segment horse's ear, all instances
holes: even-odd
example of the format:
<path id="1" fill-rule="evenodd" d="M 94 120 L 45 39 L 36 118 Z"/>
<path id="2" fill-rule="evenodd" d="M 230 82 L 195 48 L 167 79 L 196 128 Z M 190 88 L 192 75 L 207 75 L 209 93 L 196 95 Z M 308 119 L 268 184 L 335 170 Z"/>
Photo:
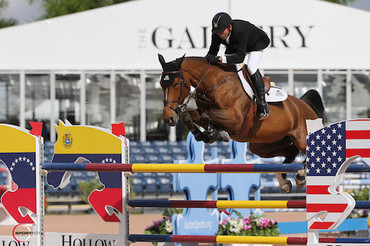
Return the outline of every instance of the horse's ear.
<path id="1" fill-rule="evenodd" d="M 163 69 L 164 69 L 164 67 L 166 63 L 164 57 L 160 54 L 158 54 L 159 62 L 160 62 Z"/>
<path id="2" fill-rule="evenodd" d="M 186 55 L 185 53 L 180 59 L 180 64 L 182 64 L 182 63 L 185 58 L 185 54 Z"/>

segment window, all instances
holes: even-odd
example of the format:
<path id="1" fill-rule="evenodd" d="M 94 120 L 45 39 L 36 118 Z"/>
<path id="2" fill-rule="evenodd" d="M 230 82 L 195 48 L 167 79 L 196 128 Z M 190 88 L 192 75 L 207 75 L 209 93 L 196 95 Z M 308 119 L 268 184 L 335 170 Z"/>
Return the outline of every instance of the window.
<path id="1" fill-rule="evenodd" d="M 81 120 L 80 109 L 81 109 L 80 100 L 80 89 L 81 87 L 80 74 L 56 74 L 56 102 L 55 102 L 57 110 L 56 109 L 57 115 L 56 119 L 68 120 L 72 125 L 76 125 L 80 124 Z"/>
<path id="2" fill-rule="evenodd" d="M 351 117 L 352 119 L 359 118 L 370 118 L 370 76 L 368 72 L 363 72 L 365 73 L 354 73 L 351 77 L 352 86 L 351 91 L 352 97 L 351 95 L 351 99 L 352 105 L 351 103 L 352 110 Z"/>
<path id="3" fill-rule="evenodd" d="M 121 73 L 116 75 L 116 122 L 125 122 L 125 128 L 127 137 L 131 140 L 136 141 L 140 140 L 140 83 L 140 79 L 139 74 L 129 74 Z"/>
<path id="4" fill-rule="evenodd" d="M 316 71 L 313 73 L 299 72 L 295 72 L 294 75 L 294 96 L 298 97 L 299 98 L 305 94 L 308 90 L 313 89 L 317 90 L 318 83 L 317 82 L 317 71 Z"/>
<path id="5" fill-rule="evenodd" d="M 111 128 L 110 115 L 110 74 L 87 74 L 86 77 L 86 124 L 91 125 L 98 126 L 109 129 Z"/>
<path id="6" fill-rule="evenodd" d="M 0 111 L 0 122 L 15 125 L 19 125 L 20 109 L 20 78 L 19 74 L 0 74 L 0 106 L 1 104 Z"/>
<path id="7" fill-rule="evenodd" d="M 333 123 L 342 120 L 346 119 L 346 75 L 337 73 L 324 73 L 323 76 L 323 95 L 322 95 L 324 103 L 326 113 L 328 118 L 326 123 Z"/>
<path id="8" fill-rule="evenodd" d="M 50 117 L 52 110 L 51 111 L 50 90 L 50 79 L 49 75 L 45 74 L 26 74 L 25 80 L 26 84 L 25 112 L 25 116 L 26 124 L 27 125 L 29 121 L 36 121 L 43 122 L 43 130 L 42 135 L 45 140 L 49 140 L 50 134 Z"/>

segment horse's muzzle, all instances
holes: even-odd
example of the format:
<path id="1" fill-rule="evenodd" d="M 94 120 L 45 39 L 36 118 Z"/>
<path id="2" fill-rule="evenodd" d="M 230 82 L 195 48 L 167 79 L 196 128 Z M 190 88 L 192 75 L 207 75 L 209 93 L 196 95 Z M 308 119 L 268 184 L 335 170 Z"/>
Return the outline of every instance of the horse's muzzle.
<path id="1" fill-rule="evenodd" d="M 164 105 L 168 107 L 166 107 L 164 108 L 163 115 L 163 120 L 170 126 L 175 126 L 177 123 L 179 119 L 179 114 L 181 114 L 186 109 L 186 105 L 180 104 L 177 105 L 176 108 L 174 108 L 170 105 L 168 103 Z"/>
<path id="2" fill-rule="evenodd" d="M 164 120 L 166 123 L 167 124 L 170 126 L 175 126 L 177 124 L 178 120 L 178 115 L 176 114 L 171 116 L 170 116 L 166 118 L 164 118 Z"/>

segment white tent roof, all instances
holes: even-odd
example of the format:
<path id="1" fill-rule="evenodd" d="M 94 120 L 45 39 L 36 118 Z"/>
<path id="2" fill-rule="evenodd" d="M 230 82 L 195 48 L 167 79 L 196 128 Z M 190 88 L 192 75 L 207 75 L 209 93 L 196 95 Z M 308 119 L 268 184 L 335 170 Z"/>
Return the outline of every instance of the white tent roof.
<path id="1" fill-rule="evenodd" d="M 245 19 L 263 28 L 272 40 L 272 46 L 265 50 L 260 67 L 267 69 L 286 69 L 290 68 L 307 69 L 369 69 L 370 45 L 370 13 L 340 5 L 317 0 L 144 0 L 137 0 L 89 11 L 12 27 L 0 30 L 0 70 L 26 69 L 49 70 L 156 69 L 160 69 L 157 53 L 163 54 L 168 61 L 184 55 L 205 56 L 210 42 L 210 23 L 214 14 L 220 11 L 229 12 L 234 19 Z"/>

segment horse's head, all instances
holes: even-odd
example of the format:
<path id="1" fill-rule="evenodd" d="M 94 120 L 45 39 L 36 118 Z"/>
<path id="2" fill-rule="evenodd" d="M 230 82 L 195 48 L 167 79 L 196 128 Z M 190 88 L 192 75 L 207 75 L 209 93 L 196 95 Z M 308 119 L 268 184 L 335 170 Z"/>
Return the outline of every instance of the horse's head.
<path id="1" fill-rule="evenodd" d="M 185 110 L 184 99 L 189 95 L 190 91 L 190 85 L 186 84 L 182 72 L 181 65 L 185 57 L 184 56 L 171 62 L 166 63 L 162 55 L 158 54 L 159 60 L 163 69 L 163 70 L 160 82 L 164 95 L 164 99 L 163 120 L 170 126 L 174 126 L 177 124 L 179 117 L 179 113 Z"/>

